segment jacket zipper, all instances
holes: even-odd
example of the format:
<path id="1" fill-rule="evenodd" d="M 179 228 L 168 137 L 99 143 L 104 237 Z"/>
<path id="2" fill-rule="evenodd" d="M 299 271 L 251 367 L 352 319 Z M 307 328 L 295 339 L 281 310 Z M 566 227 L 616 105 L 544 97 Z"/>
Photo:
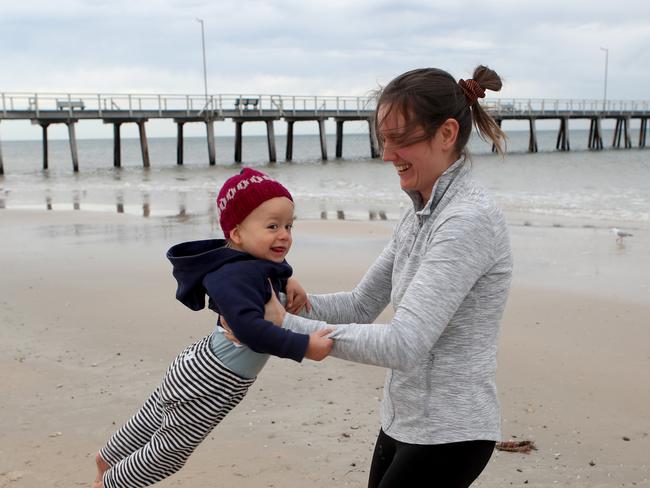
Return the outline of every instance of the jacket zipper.
<path id="1" fill-rule="evenodd" d="M 408 253 L 408 256 L 410 256 L 415 246 L 416 241 L 419 234 L 421 230 L 423 225 L 421 216 L 417 215 L 417 222 L 418 220 L 417 226 L 413 234 L 413 240 Z"/>

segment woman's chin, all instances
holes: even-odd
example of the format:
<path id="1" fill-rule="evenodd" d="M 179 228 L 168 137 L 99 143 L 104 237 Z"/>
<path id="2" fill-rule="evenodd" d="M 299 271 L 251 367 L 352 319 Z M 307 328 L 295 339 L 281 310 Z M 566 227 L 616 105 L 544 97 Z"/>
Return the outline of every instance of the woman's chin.
<path id="1" fill-rule="evenodd" d="M 414 186 L 413 186 L 412 182 L 410 182 L 408 178 L 405 178 L 400 176 L 400 187 L 405 191 L 410 191 L 414 190 Z"/>

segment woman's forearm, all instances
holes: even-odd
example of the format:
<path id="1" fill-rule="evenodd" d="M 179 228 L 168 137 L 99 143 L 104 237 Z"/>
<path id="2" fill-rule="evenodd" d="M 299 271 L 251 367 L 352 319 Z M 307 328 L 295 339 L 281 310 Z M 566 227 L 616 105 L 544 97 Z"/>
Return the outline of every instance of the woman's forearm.
<path id="1" fill-rule="evenodd" d="M 327 328 L 334 328 L 334 332 L 328 336 L 334 339 L 334 346 L 331 352 L 331 356 L 351 361 L 396 369 L 408 369 L 419 360 L 423 353 L 416 338 L 408 339 L 409 335 L 400 335 L 398 331 L 400 328 L 390 324 L 360 324 L 354 323 L 333 325 L 323 321 L 315 320 L 286 313 L 282 326 L 295 332 L 307 334 Z"/>
<path id="2" fill-rule="evenodd" d="M 341 323 L 369 323 L 375 320 L 378 315 L 383 311 L 387 304 L 377 300 L 369 300 L 353 290 L 352 292 L 342 292 L 326 294 L 309 295 L 309 301 L 311 305 L 311 312 L 304 310 L 299 315 L 314 320 L 318 320 L 334 324 Z"/>

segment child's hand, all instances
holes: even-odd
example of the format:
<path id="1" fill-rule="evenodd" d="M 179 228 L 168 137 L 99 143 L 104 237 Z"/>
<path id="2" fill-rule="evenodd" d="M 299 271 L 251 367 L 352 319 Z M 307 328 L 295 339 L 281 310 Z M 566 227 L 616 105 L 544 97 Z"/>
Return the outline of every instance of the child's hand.
<path id="1" fill-rule="evenodd" d="M 333 340 L 325 337 L 333 331 L 330 327 L 310 334 L 309 338 L 309 342 L 305 356 L 307 358 L 316 361 L 320 361 L 329 355 L 333 346 L 334 342 Z"/>
<path id="2" fill-rule="evenodd" d="M 304 289 L 294 277 L 290 277 L 287 282 L 286 289 L 286 294 L 287 298 L 286 309 L 289 313 L 296 314 L 300 312 L 305 307 L 307 312 L 311 312 L 311 304 L 310 304 L 306 293 Z"/>

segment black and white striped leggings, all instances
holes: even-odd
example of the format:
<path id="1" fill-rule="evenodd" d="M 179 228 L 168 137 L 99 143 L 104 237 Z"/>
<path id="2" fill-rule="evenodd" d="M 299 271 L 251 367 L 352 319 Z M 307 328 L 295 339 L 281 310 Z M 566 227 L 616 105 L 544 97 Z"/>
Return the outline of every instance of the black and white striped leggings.
<path id="1" fill-rule="evenodd" d="M 174 361 L 167 371 L 160 385 L 130 420 L 115 433 L 100 451 L 100 455 L 111 467 L 104 475 L 103 479 L 105 488 L 138 488 L 151 485 L 171 475 L 180 469 L 194 450 L 232 408 L 242 400 L 254 379 L 244 379 L 226 368 L 214 355 L 209 346 L 210 335 L 185 349 Z"/>

